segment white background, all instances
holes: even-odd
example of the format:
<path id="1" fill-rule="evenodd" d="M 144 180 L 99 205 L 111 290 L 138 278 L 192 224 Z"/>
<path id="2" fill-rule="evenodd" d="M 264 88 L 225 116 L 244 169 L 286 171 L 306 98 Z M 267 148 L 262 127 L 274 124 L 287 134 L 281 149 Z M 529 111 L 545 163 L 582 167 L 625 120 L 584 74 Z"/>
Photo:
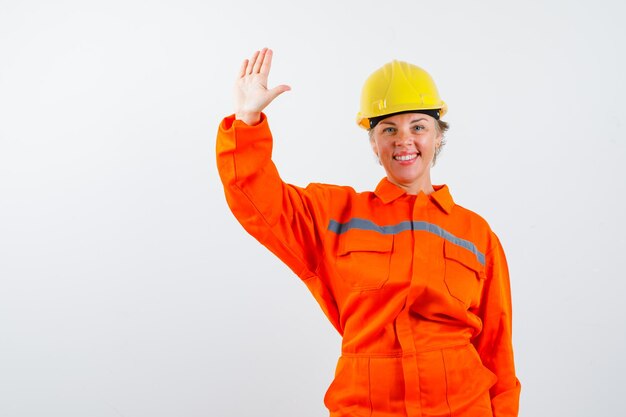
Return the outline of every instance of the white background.
<path id="1" fill-rule="evenodd" d="M 500 237 L 508 255 L 514 301 L 514 340 L 518 373 L 523 385 L 520 416 L 612 416 L 622 414 L 626 388 L 625 188 L 626 10 L 621 0 L 571 1 L 277 1 L 1 1 L 0 6 L 0 417 L 327 416 L 322 399 L 333 373 L 341 341 L 301 281 L 240 228 L 226 207 L 214 160 L 215 134 L 220 120 L 232 111 L 232 83 L 242 60 L 265 45 L 276 51 L 270 84 L 287 83 L 293 87 L 266 110 L 275 136 L 275 159 L 285 180 L 302 186 L 313 181 L 352 185 L 359 190 L 372 189 L 384 173 L 371 154 L 365 133 L 354 124 L 361 84 L 370 73 L 394 57 L 427 68 L 450 107 L 448 142 L 433 173 L 434 183 L 448 183 L 457 202 L 483 215 Z"/>

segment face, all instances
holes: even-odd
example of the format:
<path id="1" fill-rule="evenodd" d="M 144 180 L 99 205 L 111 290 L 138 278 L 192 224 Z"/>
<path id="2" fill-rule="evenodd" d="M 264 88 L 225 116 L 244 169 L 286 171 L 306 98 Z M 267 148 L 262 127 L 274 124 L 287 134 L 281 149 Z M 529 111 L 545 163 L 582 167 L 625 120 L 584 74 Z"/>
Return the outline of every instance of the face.
<path id="1" fill-rule="evenodd" d="M 430 169 L 436 148 L 441 144 L 442 136 L 437 127 L 435 119 L 428 115 L 417 113 L 404 113 L 386 118 L 376 125 L 371 136 L 370 140 L 373 151 L 378 157 L 385 170 L 389 181 L 403 188 L 410 194 L 416 194 L 422 191 L 429 193 L 433 191 L 430 176 Z"/>

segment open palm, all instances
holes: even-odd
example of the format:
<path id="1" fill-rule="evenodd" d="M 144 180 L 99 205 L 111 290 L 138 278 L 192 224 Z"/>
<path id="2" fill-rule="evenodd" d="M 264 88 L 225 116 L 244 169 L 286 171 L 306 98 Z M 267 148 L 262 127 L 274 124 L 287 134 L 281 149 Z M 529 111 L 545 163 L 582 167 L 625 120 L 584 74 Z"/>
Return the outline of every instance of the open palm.
<path id="1" fill-rule="evenodd" d="M 286 85 L 280 85 L 268 90 L 267 83 L 273 54 L 270 49 L 265 48 L 260 51 L 256 51 L 250 60 L 246 59 L 242 64 L 235 86 L 235 114 L 237 119 L 241 120 L 250 125 L 257 124 L 260 120 L 260 114 L 277 96 L 291 89 Z"/>

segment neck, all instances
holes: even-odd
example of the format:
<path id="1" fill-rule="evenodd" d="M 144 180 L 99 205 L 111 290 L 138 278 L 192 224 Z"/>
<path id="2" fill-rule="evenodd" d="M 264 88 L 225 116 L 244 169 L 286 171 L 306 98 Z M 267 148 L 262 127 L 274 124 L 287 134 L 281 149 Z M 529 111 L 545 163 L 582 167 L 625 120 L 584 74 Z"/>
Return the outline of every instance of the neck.
<path id="1" fill-rule="evenodd" d="M 388 179 L 389 181 L 401 188 L 409 195 L 416 195 L 422 192 L 427 195 L 428 195 L 434 192 L 434 189 L 430 180 L 430 178 L 419 181 L 414 182 L 416 183 L 406 184 L 398 183 L 389 178 Z"/>

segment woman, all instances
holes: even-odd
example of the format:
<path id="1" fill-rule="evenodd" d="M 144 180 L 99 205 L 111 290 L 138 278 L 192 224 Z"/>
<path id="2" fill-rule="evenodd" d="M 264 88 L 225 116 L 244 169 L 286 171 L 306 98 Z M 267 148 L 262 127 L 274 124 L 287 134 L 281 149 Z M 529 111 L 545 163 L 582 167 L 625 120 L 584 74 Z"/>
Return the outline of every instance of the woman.
<path id="1" fill-rule="evenodd" d="M 373 73 L 364 85 L 357 123 L 369 130 L 371 146 L 387 174 L 373 192 L 357 193 L 350 187 L 316 184 L 301 188 L 282 182 L 271 159 L 272 137 L 263 110 L 273 99 L 290 88 L 284 84 L 268 90 L 267 83 L 273 52 L 265 48 L 243 62 L 236 85 L 235 114 L 222 120 L 217 137 L 217 162 L 229 206 L 244 228 L 288 265 L 303 280 L 343 339 L 336 375 L 324 399 L 332 417 L 357 416 L 404 416 L 411 417 L 444 416 L 517 416 L 520 386 L 515 374 L 511 338 L 511 307 L 508 272 L 505 257 L 498 239 L 481 217 L 455 204 L 446 186 L 432 186 L 429 170 L 441 146 L 447 124 L 438 119 L 447 111 L 430 76 L 420 68 L 396 60 Z"/>

